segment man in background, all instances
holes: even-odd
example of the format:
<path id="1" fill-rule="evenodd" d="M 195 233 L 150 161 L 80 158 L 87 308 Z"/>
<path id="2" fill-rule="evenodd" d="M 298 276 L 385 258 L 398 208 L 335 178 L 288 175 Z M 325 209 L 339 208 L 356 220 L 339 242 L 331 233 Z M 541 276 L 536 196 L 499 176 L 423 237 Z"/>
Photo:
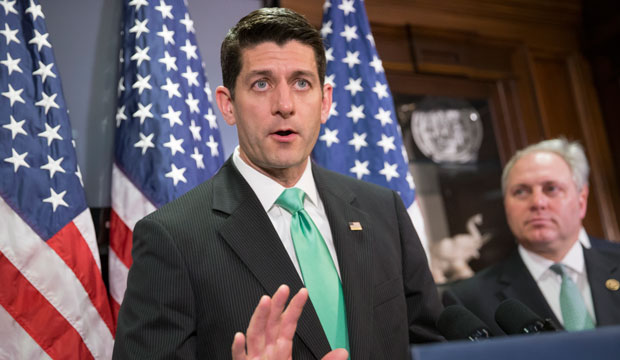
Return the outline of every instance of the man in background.
<path id="1" fill-rule="evenodd" d="M 292 354 L 293 359 L 319 359 L 328 353 L 335 358 L 347 357 L 344 351 L 329 352 L 344 347 L 353 359 L 408 359 L 408 344 L 442 339 L 434 328 L 441 306 L 422 247 L 399 195 L 391 190 L 328 171 L 313 164 L 309 156 L 332 104 L 332 87 L 324 82 L 326 59 L 319 32 L 300 15 L 287 9 L 263 8 L 249 14 L 230 30 L 222 45 L 221 60 L 224 85 L 215 91 L 218 106 L 228 124 L 237 126 L 240 145 L 215 176 L 137 223 L 134 231 L 133 264 L 129 272 L 127 290 L 120 311 L 114 354 L 115 359 L 156 359 L 160 358 L 209 359 L 230 358 L 232 337 L 235 360 L 274 353 L 265 343 L 278 345 L 278 322 L 292 313 L 281 314 L 290 291 L 298 294 L 291 307 L 297 310 L 284 330 L 284 358 Z M 253 319 L 246 341 L 242 334 Z"/>
<path id="2" fill-rule="evenodd" d="M 495 334 L 504 334 L 494 321 L 494 312 L 504 299 L 514 298 L 522 302 L 543 318 L 548 318 L 568 331 L 589 329 L 598 326 L 620 324 L 620 252 L 596 246 L 586 248 L 578 241 L 587 207 L 589 166 L 583 149 L 578 143 L 560 139 L 552 139 L 528 146 L 514 155 L 504 168 L 502 179 L 502 188 L 508 224 L 518 243 L 518 249 L 506 260 L 480 272 L 472 278 L 449 285 L 443 296 L 445 305 L 456 303 L 463 304 L 489 325 Z"/>

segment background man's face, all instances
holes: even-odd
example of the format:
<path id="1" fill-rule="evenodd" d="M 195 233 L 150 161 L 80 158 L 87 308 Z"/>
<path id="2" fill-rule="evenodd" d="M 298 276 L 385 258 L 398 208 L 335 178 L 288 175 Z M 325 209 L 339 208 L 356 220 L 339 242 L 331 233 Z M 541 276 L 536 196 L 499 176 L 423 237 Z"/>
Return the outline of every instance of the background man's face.
<path id="1" fill-rule="evenodd" d="M 549 152 L 536 152 L 524 156 L 516 162 L 508 176 L 504 203 L 509 226 L 520 244 L 526 248 L 542 256 L 555 260 L 561 259 L 577 239 L 582 220 L 586 212 L 588 190 L 586 185 L 580 192 L 576 187 L 569 166 L 559 155 Z"/>
<path id="2" fill-rule="evenodd" d="M 236 81 L 235 98 L 231 105 L 232 117 L 226 120 L 237 125 L 241 156 L 252 166 L 270 173 L 270 169 L 304 169 L 307 159 L 319 135 L 320 125 L 326 121 L 331 103 L 331 87 L 321 88 L 313 48 L 295 41 L 289 41 L 282 47 L 272 42 L 267 42 L 242 50 L 242 68 Z"/>

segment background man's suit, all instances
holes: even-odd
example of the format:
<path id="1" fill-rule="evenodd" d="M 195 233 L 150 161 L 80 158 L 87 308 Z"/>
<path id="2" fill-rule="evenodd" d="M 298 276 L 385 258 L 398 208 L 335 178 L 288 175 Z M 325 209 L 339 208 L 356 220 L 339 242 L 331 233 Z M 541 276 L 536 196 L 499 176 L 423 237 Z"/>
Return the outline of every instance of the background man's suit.
<path id="1" fill-rule="evenodd" d="M 561 324 L 549 306 L 538 286 L 523 262 L 516 249 L 509 258 L 498 264 L 483 270 L 472 278 L 447 285 L 443 294 L 444 305 L 459 304 L 464 305 L 488 325 L 493 333 L 499 335 L 504 333 L 494 320 L 494 315 L 498 305 L 507 298 L 514 298 L 522 302 L 543 318 L 549 318 L 556 324 Z M 613 291 L 606 288 L 605 283 L 609 278 L 620 280 L 620 252 L 611 250 L 592 248 L 594 249 L 583 249 L 588 280 L 591 290 L 597 326 L 620 324 L 620 291 Z"/>
<path id="2" fill-rule="evenodd" d="M 230 358 L 230 346 L 235 331 L 245 331 L 256 304 L 263 294 L 273 294 L 281 284 L 289 285 L 294 295 L 303 285 L 268 216 L 250 187 L 229 159 L 213 178 L 139 222 L 134 232 L 133 265 L 129 273 L 127 291 L 121 308 L 114 354 L 116 358 L 138 359 L 142 353 L 145 358 Z M 433 328 L 441 307 L 423 250 L 400 198 L 393 191 L 347 177 L 313 166 L 314 179 L 328 217 L 339 262 L 346 307 L 351 355 L 352 359 L 406 359 L 408 343 L 441 340 Z M 318 359 L 331 349 L 309 300 L 302 313 L 294 340 L 293 359 Z M 359 222 L 364 230 L 352 231 L 348 222 Z"/>

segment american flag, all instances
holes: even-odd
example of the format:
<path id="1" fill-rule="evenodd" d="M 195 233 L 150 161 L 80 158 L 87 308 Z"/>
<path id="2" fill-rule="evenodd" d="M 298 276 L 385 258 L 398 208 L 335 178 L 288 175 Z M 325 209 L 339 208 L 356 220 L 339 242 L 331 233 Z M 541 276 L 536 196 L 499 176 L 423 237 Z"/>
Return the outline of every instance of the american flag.
<path id="1" fill-rule="evenodd" d="M 131 265 L 132 231 L 138 220 L 214 175 L 223 162 L 223 151 L 218 127 L 212 105 L 211 93 L 196 43 L 195 30 L 184 0 L 125 0 L 124 5 L 124 20 L 121 32 L 122 42 L 120 61 L 119 99 L 116 117 L 115 156 L 112 178 L 112 206 L 110 230 L 109 279 L 113 310 L 117 314 L 124 295 L 128 270 Z"/>
<path id="2" fill-rule="evenodd" d="M 426 244 L 424 222 L 416 198 L 414 181 L 409 171 L 407 153 L 403 145 L 400 127 L 397 121 L 392 97 L 386 79 L 382 63 L 377 53 L 367 17 L 363 1 L 357 0 L 327 0 L 323 7 L 324 12 L 321 33 L 326 48 L 327 66 L 325 82 L 333 85 L 333 102 L 327 122 L 322 126 L 321 133 L 313 152 L 313 158 L 320 164 L 329 169 L 380 185 L 388 187 L 398 192 L 407 207 L 422 243 Z"/>
<path id="3" fill-rule="evenodd" d="M 36 0 L 0 0 L 0 313 L 0 359 L 110 359 L 113 345 L 114 325 L 107 293 L 103 282 L 93 222 L 86 202 L 67 110 L 43 12 Z"/>

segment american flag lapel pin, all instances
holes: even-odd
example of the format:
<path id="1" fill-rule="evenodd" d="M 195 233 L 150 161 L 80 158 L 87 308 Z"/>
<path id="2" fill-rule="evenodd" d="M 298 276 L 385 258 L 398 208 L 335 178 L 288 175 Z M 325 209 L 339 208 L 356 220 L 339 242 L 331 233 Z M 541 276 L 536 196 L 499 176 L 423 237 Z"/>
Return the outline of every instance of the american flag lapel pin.
<path id="1" fill-rule="evenodd" d="M 360 231 L 362 230 L 362 226 L 361 226 L 360 222 L 354 221 L 356 222 L 349 222 L 349 227 L 351 231 Z"/>

